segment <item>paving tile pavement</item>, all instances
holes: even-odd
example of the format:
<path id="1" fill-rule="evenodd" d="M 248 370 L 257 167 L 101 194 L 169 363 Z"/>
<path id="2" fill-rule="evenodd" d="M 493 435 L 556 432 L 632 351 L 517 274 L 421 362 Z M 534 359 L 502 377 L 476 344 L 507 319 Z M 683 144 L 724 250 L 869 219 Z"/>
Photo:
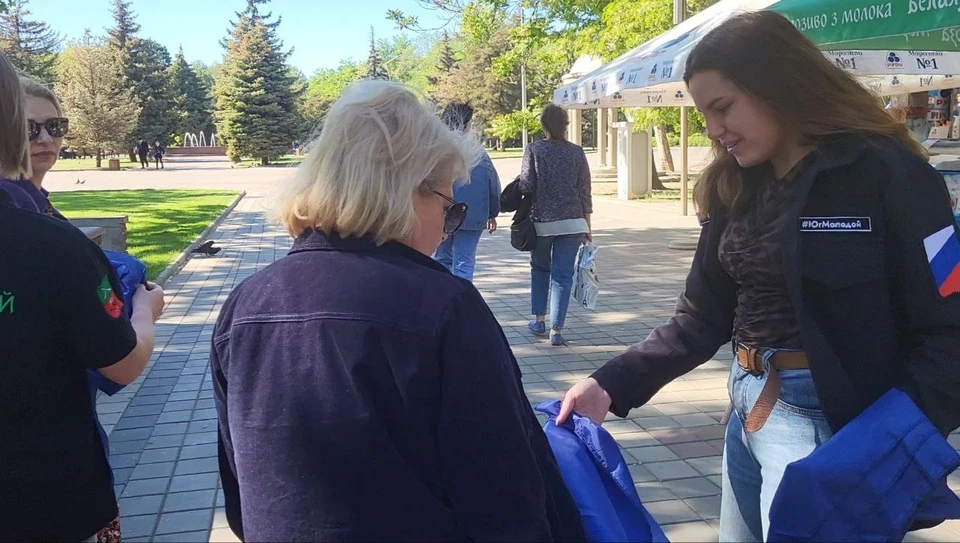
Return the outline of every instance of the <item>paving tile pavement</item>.
<path id="1" fill-rule="evenodd" d="M 97 411 L 108 429 L 125 541 L 237 541 L 226 523 L 216 461 L 216 420 L 208 362 L 211 334 L 220 306 L 236 283 L 286 254 L 291 242 L 283 231 L 267 223 L 260 198 L 248 195 L 212 236 L 224 250 L 217 258 L 194 258 L 167 286 L 169 307 L 157 327 L 157 350 L 144 376 L 116 396 L 99 398 Z M 476 284 L 501 323 L 519 361 L 530 404 L 560 398 L 567 389 L 625 347 L 641 339 L 671 315 L 693 253 L 668 249 L 670 241 L 689 239 L 697 233 L 694 219 L 679 217 L 675 205 L 625 203 L 597 199 L 594 220 L 602 291 L 596 311 L 589 311 L 572 304 L 565 331 L 567 346 L 555 347 L 529 333 L 529 267 L 527 256 L 511 249 L 506 228 L 480 240 Z M 646 406 L 633 410 L 627 419 L 610 418 L 606 426 L 620 443 L 641 497 L 673 541 L 716 541 L 723 428 L 718 422 L 726 406 L 726 379 L 730 363 L 723 348 L 718 357 L 664 388 Z M 960 524 L 954 523 L 911 535 L 908 541 L 954 541 L 960 538 Z M 960 475 L 951 477 L 952 488 L 960 490 Z M 960 436 L 950 437 L 955 447 L 960 447 Z"/>

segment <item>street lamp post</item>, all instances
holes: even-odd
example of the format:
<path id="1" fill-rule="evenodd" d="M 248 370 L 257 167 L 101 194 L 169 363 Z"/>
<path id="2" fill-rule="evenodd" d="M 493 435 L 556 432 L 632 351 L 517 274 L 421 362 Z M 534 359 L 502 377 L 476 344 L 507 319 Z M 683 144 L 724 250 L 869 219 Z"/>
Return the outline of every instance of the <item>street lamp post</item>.
<path id="1" fill-rule="evenodd" d="M 520 75 L 521 79 L 521 107 L 525 115 L 527 108 L 526 68 L 526 51 L 524 51 L 521 57 Z M 528 132 L 526 124 L 526 118 L 523 119 L 522 134 L 522 148 L 525 153 L 527 145 L 528 137 Z M 520 18 L 521 28 L 524 24 L 524 13 L 522 0 L 519 4 Z"/>
<path id="2" fill-rule="evenodd" d="M 688 216 L 688 147 L 687 143 L 688 131 L 688 110 L 687 106 L 681 106 L 681 132 L 680 136 L 681 142 L 681 211 L 683 216 Z M 674 0 L 674 24 L 677 25 L 684 21 L 686 14 L 686 0 Z"/>

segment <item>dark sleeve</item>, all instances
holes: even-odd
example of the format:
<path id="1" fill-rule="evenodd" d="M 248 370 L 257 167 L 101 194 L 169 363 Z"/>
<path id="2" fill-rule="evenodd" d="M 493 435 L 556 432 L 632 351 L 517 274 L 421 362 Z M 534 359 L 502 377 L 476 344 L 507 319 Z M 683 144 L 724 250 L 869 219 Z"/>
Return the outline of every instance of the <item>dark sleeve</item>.
<path id="1" fill-rule="evenodd" d="M 709 253 L 715 254 L 715 245 L 708 242 L 710 222 L 703 227 L 684 291 L 677 302 L 675 314 L 668 322 L 658 327 L 643 341 L 628 348 L 625 352 L 609 361 L 592 375 L 612 399 L 611 412 L 621 417 L 626 417 L 630 409 L 644 405 L 664 386 L 676 378 L 689 372 L 715 355 L 718 349 L 731 340 L 736 299 L 736 285 L 727 275 L 720 276 L 719 263 L 709 267 L 715 271 L 709 273 L 705 270 L 704 261 Z"/>
<path id="2" fill-rule="evenodd" d="M 438 439 L 441 471 L 447 495 L 459 529 L 469 541 L 550 541 L 550 529 L 545 510 L 546 492 L 529 432 L 540 430 L 531 423 L 537 419 L 530 416 L 530 407 L 517 380 L 517 370 L 495 318 L 474 289 L 455 298 L 446 311 L 439 337 L 442 369 Z"/>
<path id="3" fill-rule="evenodd" d="M 960 292 L 941 292 L 933 271 L 935 265 L 942 269 L 945 261 L 954 267 L 954 274 L 960 273 L 956 267 L 960 254 L 957 226 L 950 205 L 949 195 L 941 175 L 925 162 L 909 160 L 901 168 L 891 167 L 892 174 L 883 198 L 886 233 L 886 248 L 898 306 L 905 312 L 905 322 L 911 347 L 905 364 L 907 378 L 902 386 L 944 436 L 960 426 Z M 935 255 L 941 241 L 956 249 L 941 252 L 941 260 L 931 265 L 928 250 Z"/>
<path id="4" fill-rule="evenodd" d="M 533 192 L 537 181 L 537 173 L 535 167 L 535 163 L 532 155 L 533 153 L 534 144 L 532 143 L 527 146 L 522 159 L 520 177 L 519 175 L 521 194 L 529 194 Z"/>
<path id="5" fill-rule="evenodd" d="M 229 307 L 230 303 L 228 299 L 215 326 L 210 355 L 210 367 L 213 380 L 214 399 L 218 420 L 218 461 L 221 484 L 224 494 L 224 504 L 228 525 L 240 541 L 244 541 L 242 522 L 240 494 L 229 423 L 227 394 L 228 386 L 224 367 L 229 361 Z"/>
<path id="6" fill-rule="evenodd" d="M 582 157 L 580 170 L 578 174 L 577 184 L 580 198 L 583 208 L 583 214 L 592 214 L 592 188 L 590 171 L 586 156 L 581 147 L 580 150 Z"/>
<path id="7" fill-rule="evenodd" d="M 115 271 L 99 247 L 77 231 L 75 235 L 64 240 L 63 257 L 56 265 L 63 266 L 58 272 L 57 297 L 54 301 L 59 311 L 59 320 L 66 344 L 73 354 L 76 361 L 86 368 L 102 368 L 115 364 L 127 356 L 137 346 L 137 336 L 124 309 L 122 291 Z"/>
<path id="8" fill-rule="evenodd" d="M 495 219 L 500 213 L 500 205 L 501 185 L 499 177 L 495 167 L 488 155 L 485 154 L 485 164 L 488 170 L 489 180 L 489 215 L 488 219 Z"/>

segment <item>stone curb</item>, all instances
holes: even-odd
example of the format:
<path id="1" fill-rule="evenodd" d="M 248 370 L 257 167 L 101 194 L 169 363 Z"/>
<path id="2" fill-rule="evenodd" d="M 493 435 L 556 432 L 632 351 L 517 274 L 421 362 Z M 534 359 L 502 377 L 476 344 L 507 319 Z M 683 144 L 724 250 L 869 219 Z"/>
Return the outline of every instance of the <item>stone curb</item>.
<path id="1" fill-rule="evenodd" d="M 174 276 L 176 275 L 191 258 L 193 250 L 207 240 L 207 239 L 236 207 L 246 195 L 246 191 L 242 191 L 223 211 L 191 244 L 186 247 L 168 267 L 163 270 L 155 281 L 155 283 L 162 287 Z"/>

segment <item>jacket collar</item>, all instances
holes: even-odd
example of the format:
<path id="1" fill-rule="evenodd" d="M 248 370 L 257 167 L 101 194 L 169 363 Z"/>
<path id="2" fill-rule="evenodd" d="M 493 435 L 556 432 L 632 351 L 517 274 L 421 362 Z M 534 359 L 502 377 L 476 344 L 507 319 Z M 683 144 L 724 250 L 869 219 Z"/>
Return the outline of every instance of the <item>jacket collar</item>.
<path id="1" fill-rule="evenodd" d="M 373 237 L 369 235 L 358 237 L 342 237 L 335 232 L 328 234 L 320 230 L 309 228 L 296 238 L 289 254 L 311 251 L 331 251 L 357 253 L 387 254 L 403 258 L 419 265 L 438 271 L 449 272 L 446 268 L 431 258 L 402 243 L 395 241 L 390 241 L 382 245 L 377 245 Z"/>

